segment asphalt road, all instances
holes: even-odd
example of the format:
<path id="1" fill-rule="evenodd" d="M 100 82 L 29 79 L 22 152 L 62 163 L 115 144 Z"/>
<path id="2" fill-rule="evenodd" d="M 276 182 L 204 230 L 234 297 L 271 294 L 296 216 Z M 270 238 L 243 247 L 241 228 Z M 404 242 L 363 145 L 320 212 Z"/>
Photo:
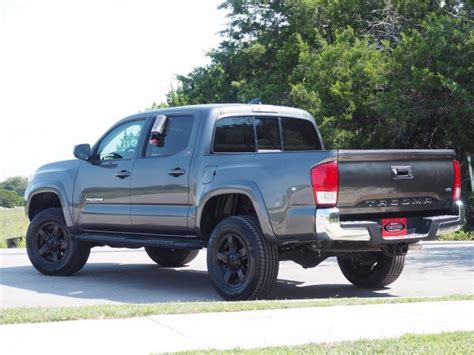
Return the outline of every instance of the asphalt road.
<path id="1" fill-rule="evenodd" d="M 48 277 L 37 272 L 30 264 L 24 249 L 10 250 L 0 250 L 0 307 L 73 306 L 92 304 L 121 303 L 145 303 L 179 301 L 207 301 L 220 299 L 214 290 L 206 270 L 205 252 L 201 251 L 197 258 L 188 266 L 175 269 L 162 268 L 153 263 L 142 249 L 134 250 L 103 248 L 94 248 L 87 265 L 76 275 L 68 277 Z M 268 298 L 275 299 L 297 299 L 343 297 L 398 297 L 407 296 L 416 297 L 474 293 L 474 243 L 452 244 L 426 244 L 421 251 L 412 251 L 408 254 L 404 272 L 395 283 L 381 290 L 369 290 L 356 288 L 346 281 L 340 272 L 334 257 L 313 269 L 303 269 L 298 265 L 291 262 L 282 262 L 277 282 Z"/>

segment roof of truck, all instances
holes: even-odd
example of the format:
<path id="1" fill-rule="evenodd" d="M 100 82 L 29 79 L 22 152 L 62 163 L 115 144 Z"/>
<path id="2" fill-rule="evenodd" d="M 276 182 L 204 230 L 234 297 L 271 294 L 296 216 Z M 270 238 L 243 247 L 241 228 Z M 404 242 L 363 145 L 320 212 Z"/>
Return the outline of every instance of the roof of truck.
<path id="1" fill-rule="evenodd" d="M 230 103 L 228 104 L 208 104 L 192 105 L 172 107 L 165 108 L 147 111 L 128 117 L 129 118 L 139 115 L 154 113 L 159 114 L 169 114 L 177 111 L 181 112 L 186 111 L 194 111 L 209 112 L 215 110 L 219 110 L 219 115 L 234 114 L 262 114 L 266 113 L 270 114 L 287 115 L 298 118 L 303 118 L 308 119 L 312 117 L 307 111 L 293 107 L 261 104 L 250 104 Z"/>

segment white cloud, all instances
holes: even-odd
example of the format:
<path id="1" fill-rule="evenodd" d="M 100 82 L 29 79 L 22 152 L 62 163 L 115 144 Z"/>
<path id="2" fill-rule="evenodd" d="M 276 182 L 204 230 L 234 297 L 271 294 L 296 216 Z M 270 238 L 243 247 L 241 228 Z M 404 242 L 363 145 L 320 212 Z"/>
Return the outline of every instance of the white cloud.
<path id="1" fill-rule="evenodd" d="M 176 74 L 189 72 L 191 68 L 208 63 L 204 53 L 219 43 L 218 32 L 225 22 L 224 13 L 216 9 L 221 0 L 113 1 L 0 1 L 0 181 L 9 176 L 32 174 L 37 167 L 48 162 L 71 158 L 73 144 L 85 142 L 92 143 L 111 125 L 117 120 L 151 105 L 153 101 L 162 101 Z"/>

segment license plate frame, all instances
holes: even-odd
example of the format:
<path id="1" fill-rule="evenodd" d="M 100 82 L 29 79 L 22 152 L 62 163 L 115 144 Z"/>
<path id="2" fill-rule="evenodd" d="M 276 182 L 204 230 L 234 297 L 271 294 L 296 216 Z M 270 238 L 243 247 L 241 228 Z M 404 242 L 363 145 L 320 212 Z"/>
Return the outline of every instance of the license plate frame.
<path id="1" fill-rule="evenodd" d="M 382 238 L 401 237 L 408 235 L 407 224 L 407 217 L 399 217 L 397 218 L 384 218 L 381 220 Z"/>

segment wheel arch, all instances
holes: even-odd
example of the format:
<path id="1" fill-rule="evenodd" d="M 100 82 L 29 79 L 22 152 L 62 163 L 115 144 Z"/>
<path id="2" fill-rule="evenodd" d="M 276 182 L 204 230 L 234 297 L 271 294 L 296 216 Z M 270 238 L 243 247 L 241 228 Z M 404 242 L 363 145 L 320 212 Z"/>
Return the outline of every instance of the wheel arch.
<path id="1" fill-rule="evenodd" d="M 256 185 L 251 182 L 241 182 L 237 183 L 227 184 L 224 186 L 214 186 L 203 193 L 198 205 L 196 215 L 196 228 L 201 238 L 207 240 L 210 234 L 210 231 L 205 229 L 206 214 L 209 213 L 213 203 L 219 198 L 227 196 L 236 196 L 243 199 L 244 203 L 251 203 L 253 210 L 265 237 L 272 243 L 277 243 L 277 239 L 274 233 L 262 194 Z M 214 225 L 218 223 L 219 219 Z"/>
<path id="2" fill-rule="evenodd" d="M 72 227 L 73 225 L 72 217 L 69 210 L 66 195 L 62 186 L 44 186 L 28 190 L 28 197 L 25 206 L 25 213 L 30 221 L 40 212 L 49 208 L 60 208 L 63 213 L 65 221 L 68 227 Z"/>

